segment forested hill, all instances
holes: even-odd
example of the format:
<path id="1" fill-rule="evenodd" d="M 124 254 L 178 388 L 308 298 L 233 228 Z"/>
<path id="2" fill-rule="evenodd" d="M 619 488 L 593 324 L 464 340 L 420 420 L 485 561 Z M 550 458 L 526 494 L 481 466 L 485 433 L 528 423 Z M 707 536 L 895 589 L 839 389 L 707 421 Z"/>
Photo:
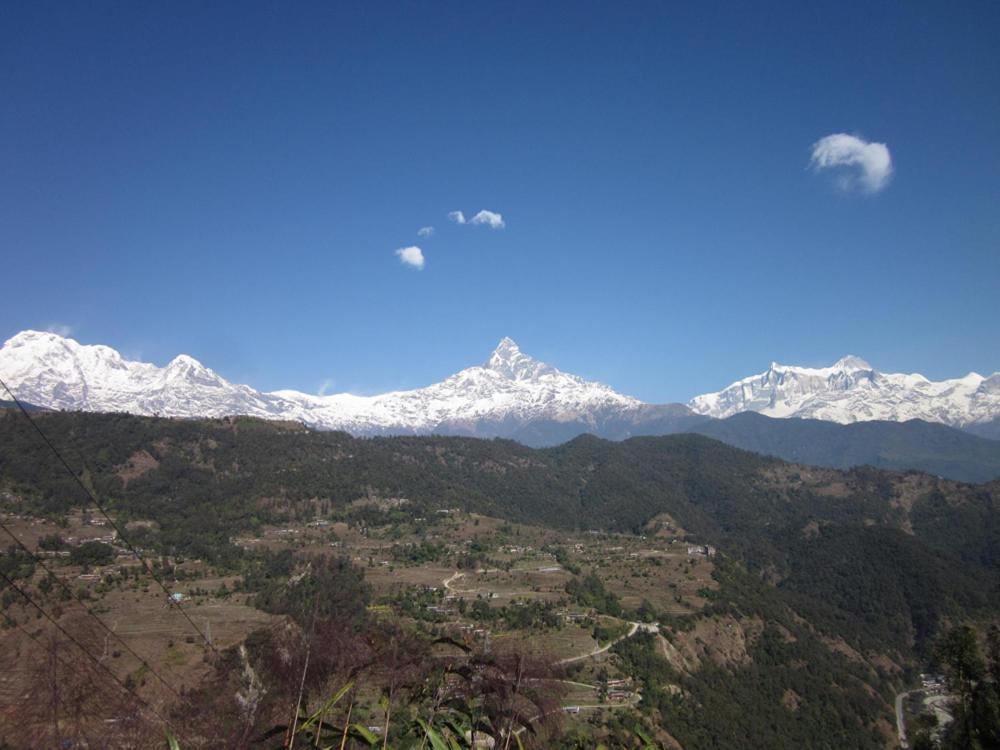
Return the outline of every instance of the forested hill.
<path id="1" fill-rule="evenodd" d="M 870 421 L 843 424 L 815 419 L 773 418 L 752 412 L 746 412 L 721 420 L 707 420 L 688 426 L 690 431 L 717 439 L 734 446 L 800 463 L 838 468 L 866 465 L 895 470 L 915 469 L 961 481 L 982 482 L 1000 478 L 1000 441 L 990 438 L 987 425 L 977 434 L 940 424 L 916 420 L 904 422 Z"/>
<path id="2" fill-rule="evenodd" d="M 85 467 L 84 479 L 121 514 L 156 520 L 160 529 L 143 543 L 221 560 L 231 550 L 230 537 L 266 521 L 313 513 L 318 502 L 336 510 L 363 496 L 404 497 L 431 508 L 457 507 L 511 519 L 579 529 L 614 529 L 650 533 L 665 513 L 697 540 L 715 545 L 767 579 L 821 619 L 846 622 L 852 636 L 905 648 L 926 642 L 943 618 L 992 609 L 996 604 L 1000 557 L 999 484 L 966 485 L 923 474 L 861 469 L 845 471 L 810 468 L 752 454 L 697 435 L 636 438 L 617 443 L 584 436 L 558 447 L 534 450 L 510 441 L 435 437 L 361 438 L 250 419 L 180 421 L 107 414 L 43 413 L 34 417 L 74 466 Z M 81 503 L 81 492 L 58 465 L 22 414 L 0 411 L 0 482 L 35 512 L 58 515 Z"/>

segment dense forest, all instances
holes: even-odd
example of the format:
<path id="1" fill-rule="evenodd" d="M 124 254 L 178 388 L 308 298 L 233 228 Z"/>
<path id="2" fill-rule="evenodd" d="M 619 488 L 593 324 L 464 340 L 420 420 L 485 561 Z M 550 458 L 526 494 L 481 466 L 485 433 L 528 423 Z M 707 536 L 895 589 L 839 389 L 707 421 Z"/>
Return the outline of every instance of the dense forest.
<path id="1" fill-rule="evenodd" d="M 753 412 L 743 412 L 721 420 L 709 420 L 691 425 L 689 431 L 715 438 L 733 446 L 805 464 L 838 468 L 869 465 L 879 468 L 898 470 L 914 469 L 962 481 L 979 482 L 1000 478 L 1000 442 L 988 433 L 988 425 L 971 426 L 965 430 L 915 419 L 905 422 L 872 420 L 843 424 L 815 419 L 772 418 Z"/>

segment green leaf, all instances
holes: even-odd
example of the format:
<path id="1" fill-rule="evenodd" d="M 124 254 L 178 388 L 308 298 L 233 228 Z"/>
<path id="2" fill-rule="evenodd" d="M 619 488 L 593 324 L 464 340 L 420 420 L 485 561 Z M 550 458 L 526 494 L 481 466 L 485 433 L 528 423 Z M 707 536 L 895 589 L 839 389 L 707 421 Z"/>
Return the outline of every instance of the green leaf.
<path id="1" fill-rule="evenodd" d="M 166 736 L 168 744 L 169 750 L 180 750 L 180 746 L 178 740 L 172 734 L 168 732 Z"/>
<path id="2" fill-rule="evenodd" d="M 416 718 L 417 722 L 423 730 L 425 735 L 430 741 L 433 750 L 449 750 L 448 744 L 440 734 L 439 732 L 429 725 L 422 718 Z"/>
<path id="3" fill-rule="evenodd" d="M 345 695 L 354 685 L 354 681 L 348 681 L 320 708 L 305 720 L 297 731 L 300 732 L 312 726 L 318 722 L 319 717 L 323 715 Z"/>
<path id="4" fill-rule="evenodd" d="M 367 742 L 369 746 L 376 746 L 379 741 L 377 736 L 366 727 L 356 723 L 349 725 L 349 733 L 361 738 L 363 741 Z"/>

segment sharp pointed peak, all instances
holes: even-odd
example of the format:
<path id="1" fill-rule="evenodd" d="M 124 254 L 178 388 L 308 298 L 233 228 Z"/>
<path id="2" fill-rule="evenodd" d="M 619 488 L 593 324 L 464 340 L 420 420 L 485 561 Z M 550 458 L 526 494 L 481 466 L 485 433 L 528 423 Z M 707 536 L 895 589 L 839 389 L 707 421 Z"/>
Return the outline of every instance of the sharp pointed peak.
<path id="1" fill-rule="evenodd" d="M 508 364 L 517 360 L 526 359 L 530 359 L 521 350 L 515 341 L 509 337 L 504 336 L 493 350 L 486 366 L 495 368 L 501 365 Z"/>
<path id="2" fill-rule="evenodd" d="M 494 351 L 496 352 L 503 351 L 520 351 L 520 348 L 516 342 L 511 338 L 507 336 L 504 336 L 497 345 Z"/>
<path id="3" fill-rule="evenodd" d="M 549 366 L 523 353 L 515 341 L 509 337 L 504 337 L 495 348 L 485 366 L 490 369 L 512 379 L 519 380 L 531 379 L 552 370 Z"/>

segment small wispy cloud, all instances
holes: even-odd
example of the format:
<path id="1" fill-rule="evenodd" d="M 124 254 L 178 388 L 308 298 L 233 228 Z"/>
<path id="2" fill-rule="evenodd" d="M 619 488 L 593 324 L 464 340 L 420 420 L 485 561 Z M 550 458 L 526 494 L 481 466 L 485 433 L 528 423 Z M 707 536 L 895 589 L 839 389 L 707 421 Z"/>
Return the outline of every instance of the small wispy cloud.
<path id="1" fill-rule="evenodd" d="M 493 229 L 501 229 L 505 227 L 505 223 L 501 214 L 499 213 L 487 210 L 480 210 L 469 222 L 474 225 L 486 225 Z"/>
<path id="2" fill-rule="evenodd" d="M 401 262 L 405 265 L 408 265 L 421 271 L 425 265 L 425 259 L 421 248 L 416 246 L 410 246 L 395 250 L 395 254 L 399 257 Z"/>
<path id="3" fill-rule="evenodd" d="M 335 384 L 335 380 L 328 378 L 323 380 L 319 387 L 317 391 L 317 395 L 322 397 L 328 395 L 332 390 Z"/>
<path id="4" fill-rule="evenodd" d="M 865 192 L 874 193 L 885 188 L 892 173 L 892 164 L 890 152 L 885 144 L 881 143 L 868 142 L 859 137 L 842 133 L 827 135 L 814 144 L 810 164 L 816 171 L 834 168 L 844 168 L 851 170 L 839 176 L 838 183 L 842 189 L 848 190 L 859 188 Z"/>
<path id="5" fill-rule="evenodd" d="M 46 327 L 46 331 L 65 338 L 71 336 L 73 333 L 73 328 L 70 326 L 62 324 L 52 324 Z"/>
<path id="6" fill-rule="evenodd" d="M 433 235 L 435 231 L 434 226 L 427 226 L 420 228 L 417 232 L 418 236 L 423 237 L 429 237 Z"/>
<path id="7" fill-rule="evenodd" d="M 462 211 L 458 210 L 450 212 L 448 215 L 449 220 L 457 224 L 486 225 L 493 229 L 501 229 L 505 227 L 505 221 L 500 213 L 483 209 L 474 215 L 471 219 L 467 219 Z"/>

